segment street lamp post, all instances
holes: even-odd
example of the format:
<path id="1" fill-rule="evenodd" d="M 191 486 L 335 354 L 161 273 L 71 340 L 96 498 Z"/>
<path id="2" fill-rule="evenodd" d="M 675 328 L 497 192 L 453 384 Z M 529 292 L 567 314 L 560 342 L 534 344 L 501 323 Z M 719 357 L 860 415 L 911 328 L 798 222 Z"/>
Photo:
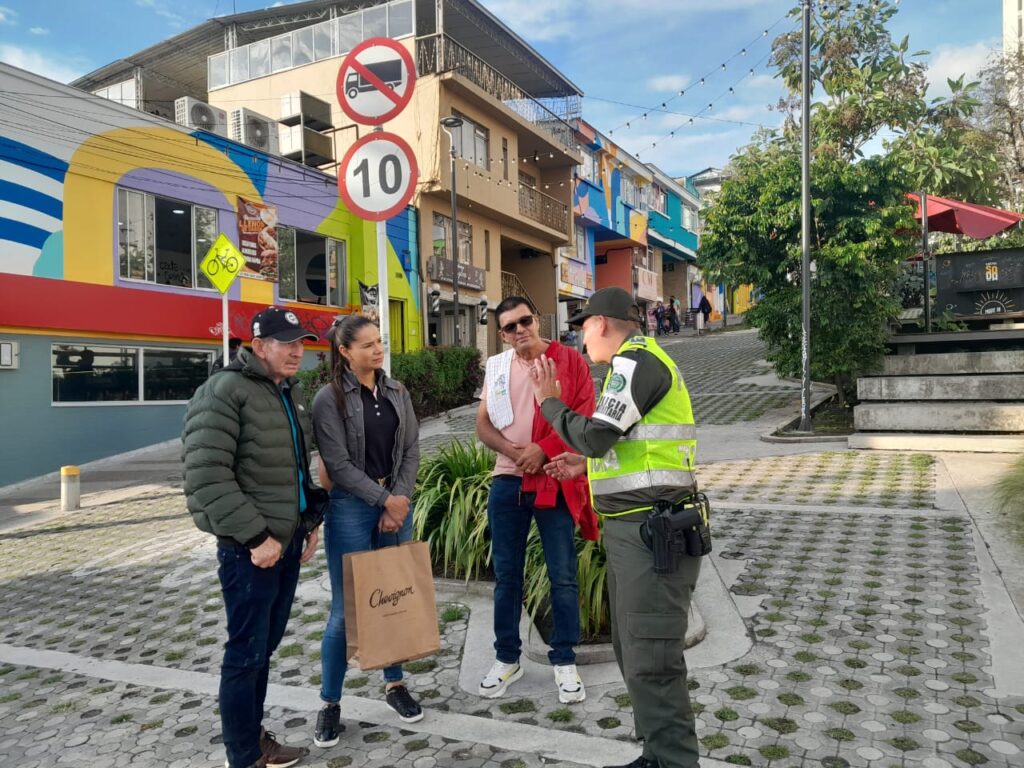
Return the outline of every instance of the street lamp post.
<path id="1" fill-rule="evenodd" d="M 457 348 L 461 345 L 460 317 L 458 261 L 457 199 L 456 186 L 456 150 L 452 130 L 459 128 L 463 125 L 463 119 L 455 116 L 447 116 L 440 121 L 441 128 L 448 135 L 450 147 L 451 225 L 451 239 L 452 277 L 454 312 L 454 344 Z"/>

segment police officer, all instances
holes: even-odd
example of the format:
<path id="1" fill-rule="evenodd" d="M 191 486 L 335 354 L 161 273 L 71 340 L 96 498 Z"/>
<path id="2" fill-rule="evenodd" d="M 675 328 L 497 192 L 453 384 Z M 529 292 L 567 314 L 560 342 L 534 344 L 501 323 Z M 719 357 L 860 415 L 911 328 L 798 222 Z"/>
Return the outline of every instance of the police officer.
<path id="1" fill-rule="evenodd" d="M 598 290 L 583 309 L 568 322 L 582 325 L 584 345 L 594 363 L 611 363 L 594 417 L 589 419 L 573 411 L 559 400 L 560 389 L 552 363 L 543 358 L 534 370 L 534 389 L 543 415 L 569 446 L 585 456 L 593 507 L 602 518 L 607 561 L 614 652 L 632 702 L 637 739 L 643 739 L 643 754 L 623 768 L 693 768 L 699 764 L 694 716 L 688 695 L 684 645 L 689 605 L 699 572 L 700 558 L 683 556 L 674 574 L 655 574 L 652 551 L 642 541 L 640 530 L 653 506 L 658 502 L 677 503 L 695 490 L 694 470 L 696 435 L 689 395 L 676 365 L 652 338 L 640 336 L 639 310 L 628 292 L 615 287 Z M 582 457 L 564 453 L 547 465 L 549 473 L 559 478 L 584 472 Z"/>

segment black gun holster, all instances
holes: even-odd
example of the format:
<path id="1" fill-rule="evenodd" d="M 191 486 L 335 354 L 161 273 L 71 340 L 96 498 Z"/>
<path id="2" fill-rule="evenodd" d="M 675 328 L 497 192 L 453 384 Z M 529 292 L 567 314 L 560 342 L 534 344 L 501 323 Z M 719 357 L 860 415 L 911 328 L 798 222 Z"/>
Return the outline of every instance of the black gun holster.
<path id="1" fill-rule="evenodd" d="M 654 572 L 658 574 L 671 574 L 676 572 L 683 556 L 700 557 L 711 553 L 712 547 L 709 519 L 710 506 L 705 493 L 696 493 L 674 504 L 660 502 L 655 505 L 640 528 L 640 534 L 644 544 L 654 553 Z"/>

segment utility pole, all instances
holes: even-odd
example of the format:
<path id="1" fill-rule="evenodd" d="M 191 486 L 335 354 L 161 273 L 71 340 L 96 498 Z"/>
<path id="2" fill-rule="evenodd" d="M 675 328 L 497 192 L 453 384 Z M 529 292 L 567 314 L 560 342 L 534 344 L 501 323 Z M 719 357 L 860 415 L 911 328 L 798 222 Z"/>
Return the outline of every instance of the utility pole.
<path id="1" fill-rule="evenodd" d="M 802 0 L 802 124 L 801 128 L 802 154 L 801 212 L 802 222 L 802 254 L 801 277 L 802 299 L 802 343 L 801 347 L 802 367 L 801 412 L 799 431 L 809 433 L 813 431 L 811 416 L 810 331 L 811 276 L 810 263 L 810 225 L 811 221 L 810 190 L 810 99 L 811 95 L 810 72 L 810 40 L 811 0 Z"/>

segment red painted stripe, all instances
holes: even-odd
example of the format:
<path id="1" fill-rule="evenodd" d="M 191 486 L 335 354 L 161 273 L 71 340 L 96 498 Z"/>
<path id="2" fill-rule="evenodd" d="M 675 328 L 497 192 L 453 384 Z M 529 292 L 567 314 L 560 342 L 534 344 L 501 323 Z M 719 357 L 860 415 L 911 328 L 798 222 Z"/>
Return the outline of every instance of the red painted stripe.
<path id="1" fill-rule="evenodd" d="M 208 341 L 220 339 L 221 301 L 219 296 L 185 295 L 141 288 L 126 288 L 3 273 L 0 277 L 0 325 L 30 329 L 56 329 L 129 335 L 187 338 Z M 230 301 L 229 319 L 232 335 L 251 340 L 250 318 L 265 306 L 248 302 Z M 348 313 L 350 309 L 317 310 L 291 306 L 304 326 L 322 338 L 337 314 Z"/>

